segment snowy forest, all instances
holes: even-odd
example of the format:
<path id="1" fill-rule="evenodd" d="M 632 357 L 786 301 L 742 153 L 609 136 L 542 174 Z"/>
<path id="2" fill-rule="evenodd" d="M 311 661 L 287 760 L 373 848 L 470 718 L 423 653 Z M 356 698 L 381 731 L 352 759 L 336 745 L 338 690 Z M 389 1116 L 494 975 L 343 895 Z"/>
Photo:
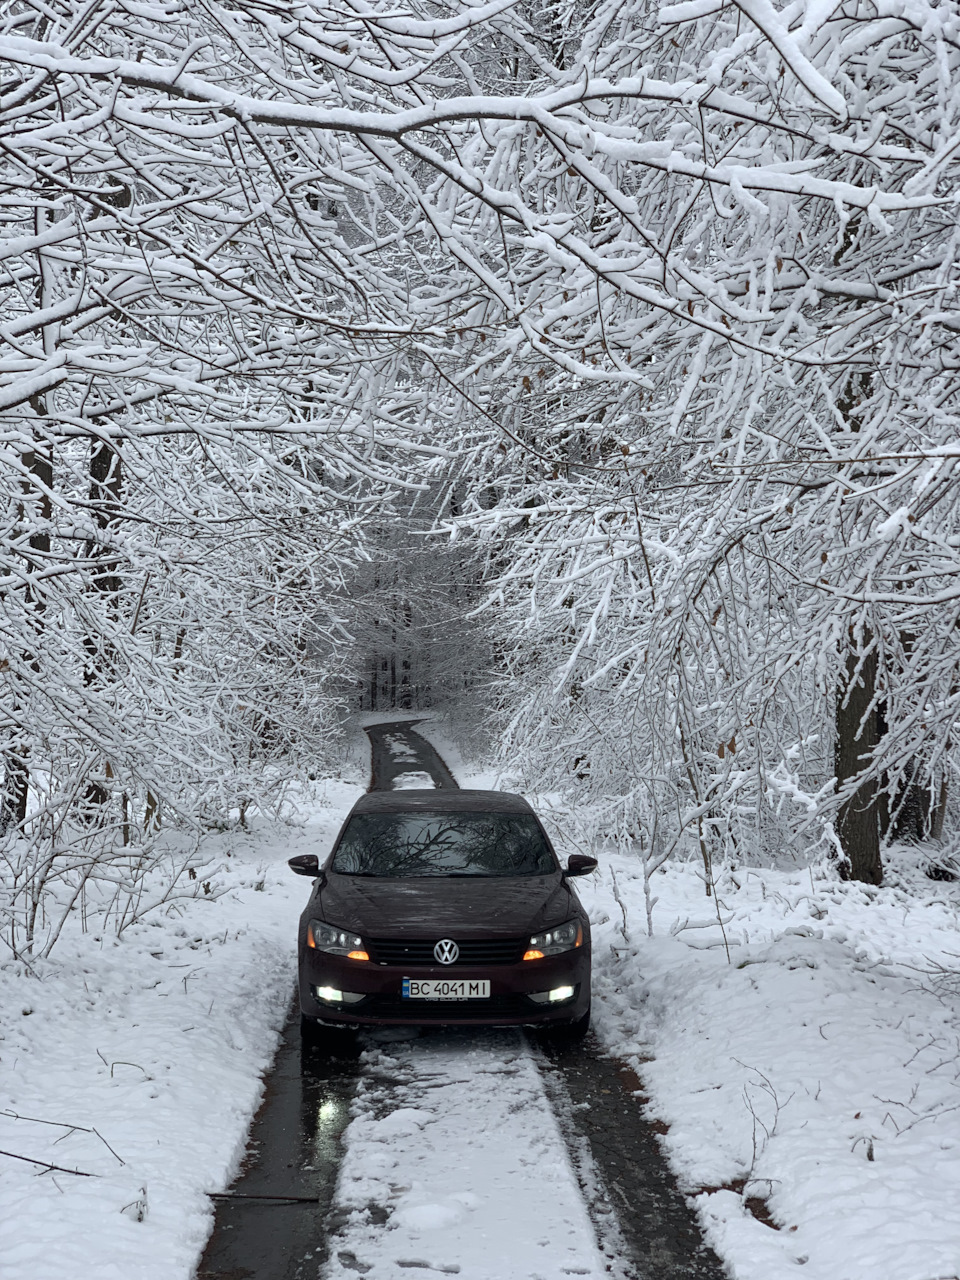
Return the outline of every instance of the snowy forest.
<path id="1" fill-rule="evenodd" d="M 157 835 L 173 826 L 199 834 L 269 804 L 283 780 L 334 767 L 340 723 L 350 710 L 455 706 L 477 722 L 523 785 L 576 793 L 601 807 L 606 830 L 652 868 L 679 850 L 698 862 L 708 894 L 719 865 L 828 862 L 848 879 L 880 884 L 889 841 L 924 841 L 934 874 L 950 876 L 960 708 L 960 298 L 960 12 L 926 0 L 489 0 L 341 0 L 6 0 L 0 7 L 0 416 L 2 420 L 2 823 L 0 931 L 7 957 L 49 953 L 71 909 L 101 913 L 120 927 L 142 910 L 146 869 L 172 856 Z M 163 893 L 201 892 L 193 854 L 169 862 Z"/>
<path id="2" fill-rule="evenodd" d="M 426 1272 L 469 1280 L 793 1280 L 956 1280 L 960 1275 L 960 113 L 960 2 L 939 0 L 0 0 L 0 1269 L 13 1280 L 405 1279 Z M 458 872 L 384 888 L 379 871 L 338 893 L 335 843 L 354 813 L 472 810 L 529 815 L 553 868 L 466 886 Z M 468 947 L 508 939 L 515 961 L 474 976 Z"/>

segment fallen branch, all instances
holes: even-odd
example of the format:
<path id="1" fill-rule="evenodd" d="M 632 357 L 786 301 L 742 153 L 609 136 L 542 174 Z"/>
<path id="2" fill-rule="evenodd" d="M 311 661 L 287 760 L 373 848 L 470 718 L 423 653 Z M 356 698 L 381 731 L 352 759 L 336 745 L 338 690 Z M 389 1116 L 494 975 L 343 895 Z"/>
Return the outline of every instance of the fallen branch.
<path id="1" fill-rule="evenodd" d="M 49 1171 L 56 1171 L 83 1177 L 96 1177 L 101 1176 L 92 1173 L 71 1169 L 20 1155 L 3 1150 L 0 1150 L 0 1156 L 5 1156 L 40 1166 Z"/>
<path id="2" fill-rule="evenodd" d="M 99 1132 L 95 1127 L 91 1128 L 63 1122 L 58 1122 L 27 1116 L 20 1115 L 11 1110 L 3 1110 L 0 1115 L 16 1120 L 43 1124 L 68 1130 L 67 1134 L 62 1135 L 56 1142 L 62 1141 L 64 1137 L 68 1137 L 74 1132 L 92 1133 L 102 1142 L 123 1167 L 126 1163 Z"/>

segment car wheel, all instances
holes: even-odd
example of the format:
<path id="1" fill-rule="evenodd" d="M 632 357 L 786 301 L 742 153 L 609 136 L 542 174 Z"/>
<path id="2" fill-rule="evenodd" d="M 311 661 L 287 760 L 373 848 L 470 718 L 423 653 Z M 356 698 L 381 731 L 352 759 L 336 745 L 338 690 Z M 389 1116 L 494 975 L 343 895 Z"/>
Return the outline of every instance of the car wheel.
<path id="1" fill-rule="evenodd" d="M 301 1047 L 315 1056 L 335 1056 L 349 1055 L 356 1046 L 356 1034 L 351 1028 L 338 1028 L 327 1026 L 308 1016 L 301 1013 L 300 1025 Z"/>
<path id="2" fill-rule="evenodd" d="M 545 1041 L 560 1048 L 579 1044 L 585 1037 L 590 1029 L 591 1019 L 591 1011 L 589 1007 L 581 1017 L 570 1023 L 554 1025 L 544 1029 L 541 1034 Z"/>
<path id="3" fill-rule="evenodd" d="M 321 1038 L 323 1030 L 315 1019 L 309 1017 L 301 1012 L 300 1019 L 300 1032 L 301 1044 L 306 1047 L 313 1047 L 317 1045 Z"/>
<path id="4" fill-rule="evenodd" d="M 578 1042 L 583 1040 L 589 1031 L 591 1023 L 591 1009 L 589 1005 L 584 1014 L 574 1022 L 562 1029 L 563 1034 L 565 1039 L 570 1042 Z"/>

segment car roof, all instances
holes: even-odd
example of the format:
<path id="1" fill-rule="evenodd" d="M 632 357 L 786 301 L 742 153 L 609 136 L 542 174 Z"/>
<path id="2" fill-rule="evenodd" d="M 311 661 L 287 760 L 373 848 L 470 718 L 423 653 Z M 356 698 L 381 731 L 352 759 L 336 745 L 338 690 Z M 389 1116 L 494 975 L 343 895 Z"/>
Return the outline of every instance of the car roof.
<path id="1" fill-rule="evenodd" d="M 372 791 L 362 796 L 353 807 L 351 814 L 420 812 L 441 813 L 471 812 L 532 813 L 532 808 L 521 795 L 501 791 L 460 789 L 404 789 L 397 791 Z"/>

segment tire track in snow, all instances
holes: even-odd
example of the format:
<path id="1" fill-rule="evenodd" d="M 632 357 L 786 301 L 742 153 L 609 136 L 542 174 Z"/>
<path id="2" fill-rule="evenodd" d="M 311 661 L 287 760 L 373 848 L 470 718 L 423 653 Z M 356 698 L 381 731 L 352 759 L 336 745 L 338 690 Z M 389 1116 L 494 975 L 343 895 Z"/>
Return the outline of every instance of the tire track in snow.
<path id="1" fill-rule="evenodd" d="M 642 1116 L 637 1098 L 641 1083 L 630 1068 L 603 1054 L 592 1035 L 578 1047 L 545 1039 L 533 1047 L 546 1088 L 563 1132 L 600 1245 L 607 1254 L 630 1260 L 636 1269 L 627 1274 L 658 1280 L 724 1280 L 726 1273 L 715 1253 L 704 1243 L 697 1216 L 681 1192 L 657 1141 L 656 1128 Z"/>
<path id="2" fill-rule="evenodd" d="M 344 1040 L 344 1056 L 319 1056 L 300 1044 L 298 1002 L 284 1029 L 273 1068 L 267 1080 L 264 1099 L 251 1128 L 243 1169 L 231 1188 L 236 1200 L 219 1200 L 213 1230 L 197 1272 L 197 1280 L 315 1280 L 326 1251 L 326 1221 L 334 1193 L 341 1156 L 341 1134 L 347 1123 L 357 1075 L 359 1047 Z M 257 1200 L 260 1195 L 302 1197 L 299 1201 Z"/>
<path id="3" fill-rule="evenodd" d="M 523 1036 L 514 1030 L 434 1029 L 402 1039 L 385 1034 L 368 1038 L 338 1181 L 324 1280 L 409 1280 L 414 1274 L 457 1275 L 463 1280 L 628 1280 L 636 1274 L 599 1251 L 592 1224 L 537 1065 Z"/>

